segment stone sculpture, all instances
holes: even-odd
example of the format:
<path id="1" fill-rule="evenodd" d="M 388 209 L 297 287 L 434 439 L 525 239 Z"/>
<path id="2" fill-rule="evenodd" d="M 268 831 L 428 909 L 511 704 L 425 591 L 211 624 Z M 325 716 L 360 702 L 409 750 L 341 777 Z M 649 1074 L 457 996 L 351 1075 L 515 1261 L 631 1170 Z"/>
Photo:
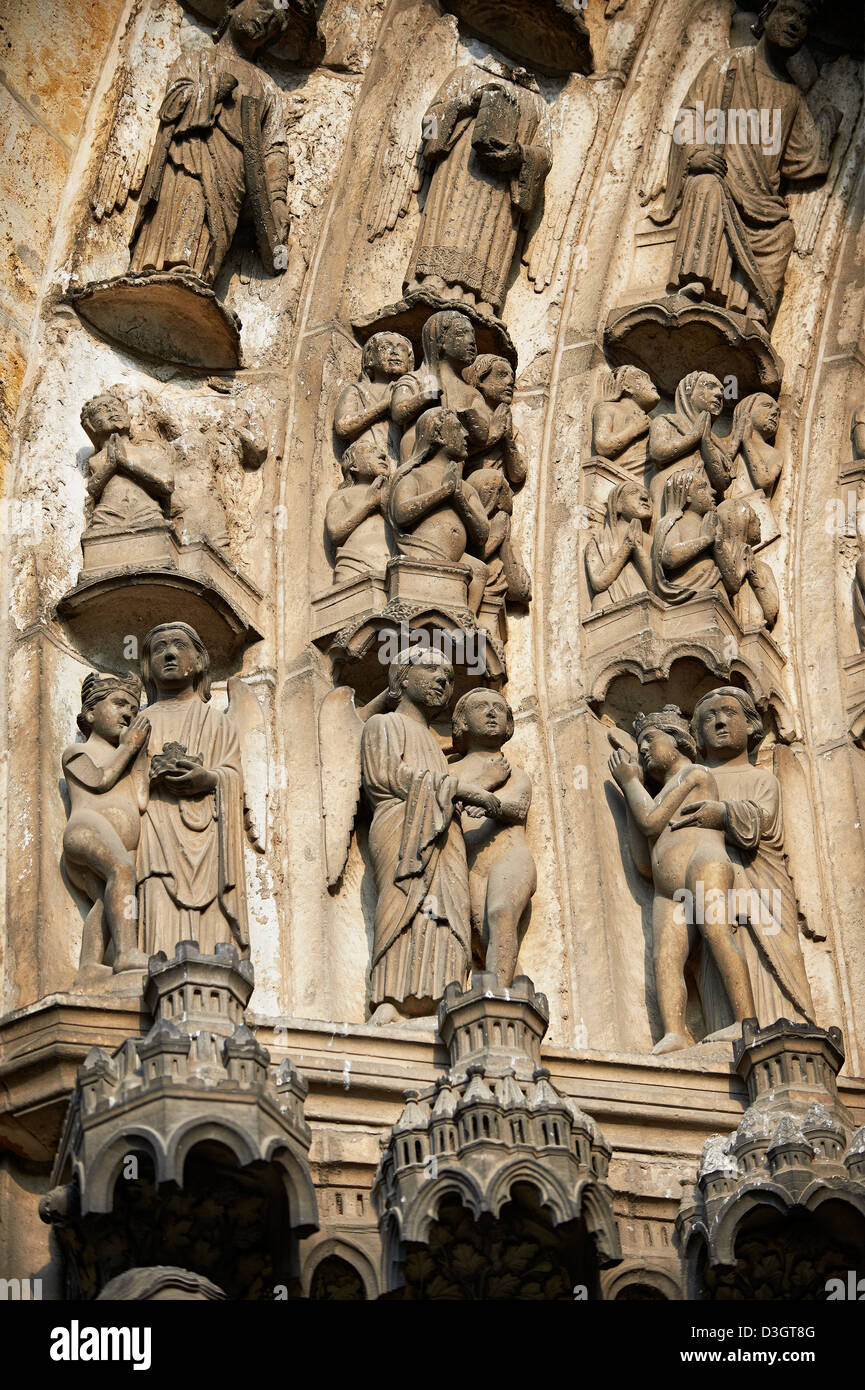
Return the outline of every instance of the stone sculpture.
<path id="1" fill-rule="evenodd" d="M 761 540 L 758 516 L 744 498 L 729 498 L 714 506 L 711 484 L 703 466 L 675 471 L 666 481 L 663 514 L 656 526 L 651 548 L 653 589 L 666 603 L 686 603 L 700 591 L 718 590 L 726 594 L 742 628 L 775 624 L 779 610 L 779 596 L 771 568 L 754 556 L 754 547 Z"/>
<path id="2" fill-rule="evenodd" d="M 392 397 L 392 418 L 403 432 L 399 459 L 404 463 L 413 450 L 417 417 L 432 406 L 437 405 L 456 412 L 467 430 L 469 447 L 475 449 L 486 446 L 489 430 L 489 412 L 479 391 L 465 381 L 463 373 L 475 360 L 477 353 L 474 329 L 469 319 L 457 310 L 444 310 L 430 315 L 422 331 L 422 365 L 418 370 L 407 374 L 396 383 Z"/>
<path id="3" fill-rule="evenodd" d="M 469 65 L 455 69 L 444 82 L 423 119 L 422 161 L 431 169 L 430 184 L 422 214 L 421 224 L 405 283 L 407 293 L 422 287 L 444 298 L 463 299 L 488 316 L 500 313 L 521 227 L 538 203 L 552 162 L 546 109 L 535 79 L 523 69 L 493 64 L 485 68 Z"/>
<path id="4" fill-rule="evenodd" d="M 684 805 L 717 801 L 718 789 L 714 776 L 705 767 L 695 766 L 696 748 L 689 726 L 677 705 L 668 705 L 660 713 L 638 715 L 634 722 L 639 762 L 622 748 L 615 749 L 609 761 L 611 774 L 625 795 L 633 846 L 634 832 L 645 839 L 636 849 L 635 861 L 653 880 L 652 935 L 656 987 L 664 1034 L 652 1050 L 654 1055 L 682 1049 L 694 1043 L 685 1021 L 687 994 L 685 966 L 699 936 L 713 958 L 737 1021 L 754 1016 L 754 1005 L 748 969 L 729 909 L 736 871 L 727 853 L 723 829 L 692 820 L 679 825 L 673 819 Z M 693 903 L 708 903 L 708 910 L 694 912 Z M 654 797 L 644 781 L 661 785 Z"/>
<path id="5" fill-rule="evenodd" d="M 775 441 L 780 422 L 780 407 L 772 397 L 764 393 L 755 393 L 740 400 L 735 407 L 730 438 L 725 442 L 728 455 L 734 463 L 739 455 L 743 459 L 752 488 L 761 490 L 767 497 L 772 495 L 785 462 L 783 452 L 776 446 Z"/>
<path id="6" fill-rule="evenodd" d="M 139 843 L 142 813 L 147 801 L 146 749 L 150 732 L 149 719 L 139 712 L 142 685 L 136 676 L 115 677 L 91 673 L 83 680 L 78 724 L 85 742 L 70 745 L 63 753 L 62 764 L 70 801 L 70 813 L 63 839 L 63 865 L 70 880 L 93 903 L 83 929 L 81 954 L 76 986 L 85 987 L 126 971 L 145 971 L 149 956 L 137 949 L 136 852 Z M 106 947 L 110 945 L 111 964 L 105 963 Z"/>
<path id="7" fill-rule="evenodd" d="M 94 452 L 87 462 L 87 489 L 89 514 L 83 542 L 100 533 L 144 529 L 164 522 L 169 514 L 174 486 L 174 471 L 169 452 L 161 441 L 133 442 L 131 438 L 131 421 L 127 403 L 117 390 L 113 390 L 93 397 L 81 409 L 81 424 L 94 446 Z"/>
<path id="8" fill-rule="evenodd" d="M 756 1015 L 762 1025 L 792 1014 L 813 1022 L 813 1006 L 799 941 L 799 918 L 795 892 L 785 858 L 781 785 L 771 770 L 751 764 L 749 753 L 754 752 L 764 736 L 763 721 L 749 693 L 735 686 L 717 688 L 697 701 L 690 724 L 698 752 L 718 784 L 718 797 L 684 804 L 671 824 L 673 829 L 691 825 L 724 831 L 728 853 L 736 868 L 736 888 L 748 908 L 745 915 L 750 927 L 742 933 L 742 946 L 748 966 Z M 704 1008 L 710 1028 L 719 1011 L 707 985 L 702 990 Z"/>
<path id="9" fill-rule="evenodd" d="M 467 543 L 483 548 L 489 536 L 490 524 L 478 493 L 469 481 L 463 480 L 463 467 L 466 455 L 467 433 L 454 410 L 437 407 L 425 412 L 418 421 L 413 451 L 394 476 L 387 501 L 387 512 L 400 553 L 413 560 L 432 565 L 463 565 L 471 571 L 468 595 L 469 607 L 477 613 L 483 595 L 488 573 L 486 564 L 467 551 Z"/>
<path id="10" fill-rule="evenodd" d="M 858 520 L 862 513 L 861 508 L 864 500 L 860 495 L 861 487 L 857 489 L 857 540 L 859 552 L 854 572 L 853 599 L 854 620 L 858 639 L 861 647 L 865 650 L 865 534 Z M 860 406 L 853 411 L 851 423 L 851 437 L 854 461 L 865 460 L 865 406 Z"/>
<path id="11" fill-rule="evenodd" d="M 531 580 L 512 535 L 513 493 L 525 484 L 528 466 L 520 435 L 514 424 L 510 408 L 514 387 L 514 370 L 506 359 L 490 354 L 479 354 L 463 374 L 466 383 L 482 395 L 487 417 L 487 439 L 466 461 L 466 475 L 479 494 L 490 522 L 490 532 L 482 556 L 488 567 L 486 595 L 501 594 L 514 602 L 529 603 L 531 596 Z"/>
<path id="12" fill-rule="evenodd" d="M 592 593 L 592 611 L 652 589 L 652 564 L 647 532 L 653 515 L 649 494 L 637 481 L 617 484 L 607 496 L 604 524 L 587 543 L 585 554 L 586 570 Z"/>
<path id="13" fill-rule="evenodd" d="M 300 0 L 274 5 L 271 0 L 229 0 L 210 49 L 183 51 L 171 67 L 159 115 L 160 126 L 146 172 L 132 234 L 130 271 L 125 277 L 84 287 L 73 296 L 81 315 L 110 337 L 169 360 L 217 368 L 239 366 L 238 322 L 216 302 L 212 286 L 230 248 L 245 201 L 250 207 L 263 266 L 272 273 L 286 269 L 289 226 L 287 203 L 289 181 L 293 174 L 279 88 L 255 66 L 258 55 L 288 30 L 301 13 L 308 20 L 309 5 Z"/>
<path id="14" fill-rule="evenodd" d="M 243 853 L 244 831 L 243 777 L 239 731 L 231 712 L 219 713 L 210 703 L 210 663 L 207 651 L 194 629 L 182 622 L 163 624 L 148 631 L 142 647 L 141 669 L 148 700 L 147 717 L 151 726 L 148 803 L 144 812 L 138 856 L 139 941 L 148 956 L 162 949 L 172 954 L 177 940 L 196 939 L 205 953 L 228 940 L 245 952 L 249 945 Z"/>
<path id="15" fill-rule="evenodd" d="M 490 758 L 490 771 L 474 783 L 463 783 L 450 771 L 443 751 L 430 725 L 448 706 L 453 688 L 453 667 L 434 648 L 407 649 L 388 669 L 388 694 L 394 710 L 369 717 L 363 726 L 361 752 L 363 790 L 373 813 L 368 837 L 377 894 L 370 987 L 370 1006 L 375 1023 L 395 1022 L 402 1015 L 421 1015 L 433 1012 L 450 980 L 465 981 L 470 959 L 470 907 L 466 851 L 455 803 L 478 807 L 486 816 L 499 817 L 502 806 L 489 788 L 503 781 L 500 754 Z"/>
<path id="16" fill-rule="evenodd" d="M 667 479 L 678 469 L 692 468 L 701 462 L 714 492 L 719 498 L 725 493 L 733 478 L 732 468 L 723 443 L 712 433 L 712 423 L 721 413 L 724 397 L 722 383 L 709 373 L 693 371 L 681 379 L 676 390 L 673 414 L 657 416 L 652 420 L 649 435 L 649 458 L 656 471 L 650 486 L 650 494 L 654 508 L 658 512 Z"/>
<path id="17" fill-rule="evenodd" d="M 648 455 L 648 440 L 651 423 L 649 412 L 659 403 L 659 395 L 648 373 L 634 366 L 624 365 L 607 374 L 603 386 L 603 399 L 595 404 L 592 411 L 592 450 L 593 454 L 642 479 Z"/>
<path id="18" fill-rule="evenodd" d="M 765 325 L 776 313 L 795 236 L 781 182 L 826 176 L 830 147 L 842 114 L 828 105 L 813 120 L 803 92 L 788 75 L 787 64 L 806 40 L 814 0 L 776 0 L 763 8 L 754 32 L 759 35 L 756 46 L 727 49 L 710 57 L 693 81 L 677 114 L 668 170 L 665 203 L 653 220 L 666 224 L 679 213 L 678 231 L 667 288 L 681 288 Z M 759 121 L 759 113 L 772 113 L 775 124 L 769 135 L 737 132 L 729 129 L 739 117 Z M 709 112 L 701 138 L 698 118 Z M 710 118 L 720 112 L 717 125 Z"/>
<path id="19" fill-rule="evenodd" d="M 513 982 L 521 938 L 527 925 L 525 914 L 537 885 L 537 869 L 524 833 L 533 790 L 528 775 L 501 757 L 501 781 L 492 784 L 500 811 L 492 818 L 479 806 L 468 806 L 463 813 L 462 824 L 468 858 L 472 924 L 480 945 L 484 966 L 504 988 Z M 463 784 L 489 785 L 490 772 L 496 772 L 495 753 L 513 736 L 514 720 L 510 705 L 500 693 L 480 687 L 463 694 L 454 709 L 452 719 L 452 744 L 458 759 L 450 763 L 450 772 Z"/>
<path id="20" fill-rule="evenodd" d="M 371 438 L 385 453 L 389 452 L 392 428 L 391 405 L 396 381 L 412 371 L 414 362 L 413 348 L 409 340 L 400 334 L 392 332 L 380 332 L 369 338 L 363 348 L 361 373 L 356 383 L 346 385 L 338 399 L 334 416 L 334 429 L 339 439 L 346 444 Z"/>
<path id="21" fill-rule="evenodd" d="M 342 459 L 343 484 L 328 500 L 325 519 L 326 534 L 335 551 L 334 583 L 369 575 L 384 579 L 387 563 L 391 556 L 385 514 L 390 468 L 388 454 L 368 431 L 347 448 Z"/>

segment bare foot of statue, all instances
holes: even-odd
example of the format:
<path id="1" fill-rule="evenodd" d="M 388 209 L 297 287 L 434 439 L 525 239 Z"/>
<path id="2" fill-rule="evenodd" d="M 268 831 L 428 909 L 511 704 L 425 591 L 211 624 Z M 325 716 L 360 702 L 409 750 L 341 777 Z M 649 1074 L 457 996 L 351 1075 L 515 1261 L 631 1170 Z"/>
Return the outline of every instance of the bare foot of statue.
<path id="1" fill-rule="evenodd" d="M 693 281 L 679 287 L 679 293 L 696 301 L 702 300 L 705 296 L 705 286 L 700 281 Z"/>
<path id="2" fill-rule="evenodd" d="M 652 1049 L 652 1055 L 661 1055 L 666 1053 L 686 1049 L 689 1045 L 688 1040 L 681 1034 L 671 1032 L 664 1035 Z"/>
<path id="3" fill-rule="evenodd" d="M 77 972 L 72 989 L 84 989 L 101 982 L 113 975 L 112 967 L 102 964 L 93 963 L 83 967 Z"/>
<path id="4" fill-rule="evenodd" d="M 485 301 L 481 301 L 476 306 L 479 313 L 486 317 L 493 318 L 495 317 L 495 311 L 492 305 Z"/>
<path id="5" fill-rule="evenodd" d="M 422 289 L 427 289 L 432 291 L 438 295 L 443 295 L 447 289 L 445 281 L 440 276 L 421 276 L 413 279 L 405 291 L 406 294 L 411 294 Z"/>
<path id="6" fill-rule="evenodd" d="M 371 1017 L 370 1022 L 376 1026 L 380 1026 L 402 1021 L 401 1016 L 395 1006 L 389 1003 L 382 1003 L 376 1008 Z"/>

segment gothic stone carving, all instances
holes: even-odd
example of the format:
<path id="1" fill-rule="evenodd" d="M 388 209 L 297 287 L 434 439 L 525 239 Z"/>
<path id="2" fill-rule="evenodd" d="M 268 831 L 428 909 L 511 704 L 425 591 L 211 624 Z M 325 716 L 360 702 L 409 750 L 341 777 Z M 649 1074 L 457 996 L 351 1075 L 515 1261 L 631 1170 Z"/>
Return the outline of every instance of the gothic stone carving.
<path id="1" fill-rule="evenodd" d="M 263 266 L 272 271 L 286 268 L 289 227 L 287 207 L 288 185 L 292 169 L 278 88 L 255 65 L 257 55 L 286 31 L 299 11 L 308 14 L 309 6 L 295 0 L 278 7 L 266 0 L 238 0 L 228 5 L 215 33 L 213 48 L 183 52 L 173 64 L 159 114 L 160 126 L 145 177 L 131 240 L 130 274 L 86 286 L 72 295 L 79 313 L 100 332 L 142 352 L 198 367 L 233 368 L 240 364 L 239 321 L 217 301 L 211 288 L 232 242 L 244 200 L 250 203 Z"/>

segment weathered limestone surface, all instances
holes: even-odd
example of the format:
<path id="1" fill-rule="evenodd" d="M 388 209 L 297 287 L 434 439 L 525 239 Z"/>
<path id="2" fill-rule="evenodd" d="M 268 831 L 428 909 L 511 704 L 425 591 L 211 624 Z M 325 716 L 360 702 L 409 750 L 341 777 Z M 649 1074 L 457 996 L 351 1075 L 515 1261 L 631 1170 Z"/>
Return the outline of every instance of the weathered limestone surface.
<path id="1" fill-rule="evenodd" d="M 291 1 L 303 51 L 285 45 L 282 17 L 267 44 L 244 48 L 238 26 L 212 44 L 224 7 L 209 0 L 20 0 L 0 17 L 0 118 L 7 135 L 0 178 L 0 737 L 0 888 L 0 1231 L 15 1230 L 0 1269 L 61 1283 L 33 1202 L 48 1189 L 66 1104 L 91 1046 L 111 1053 L 152 1026 L 140 988 L 148 955 L 204 930 L 203 951 L 230 940 L 256 972 L 250 1025 L 276 1065 L 286 1057 L 305 1079 L 320 1227 L 302 1243 L 292 1278 L 307 1297 L 321 1260 L 347 1259 L 369 1298 L 392 1289 L 370 1190 L 406 1089 L 425 1092 L 447 1065 L 434 1014 L 452 980 L 468 989 L 472 970 L 529 977 L 550 1015 L 541 1057 L 552 1087 L 591 1116 L 607 1143 L 622 1261 L 599 1276 L 604 1298 L 616 1298 L 637 1268 L 663 1297 L 686 1297 L 675 1234 L 676 1207 L 710 1134 L 735 1130 L 749 1102 L 730 1045 L 748 1018 L 767 1028 L 781 1016 L 844 1036 L 839 1096 L 859 1126 L 865 1119 L 865 665 L 861 639 L 865 129 L 862 35 L 829 6 L 792 47 L 783 92 L 815 120 L 807 183 L 781 184 L 782 265 L 767 313 L 733 284 L 751 253 L 741 244 L 726 280 L 701 286 L 669 181 L 683 178 L 675 118 L 707 62 L 752 50 L 751 15 L 729 0 L 640 0 L 536 5 L 522 41 L 510 2 L 505 47 L 495 49 L 487 4 L 408 0 Z M 121 343 L 81 311 L 86 287 L 134 275 L 140 196 L 183 151 L 187 118 L 209 151 L 235 120 L 251 153 L 227 160 L 260 214 L 231 227 L 206 274 L 191 251 L 179 278 L 236 334 L 236 365 L 178 362 L 144 323 Z M 100 733 L 86 790 L 109 818 L 85 835 L 66 777 L 87 677 L 141 675 L 146 633 L 186 623 L 210 655 L 208 731 L 180 735 L 188 683 L 170 680 Z M 776 890 L 781 941 L 728 914 L 713 934 L 668 921 L 676 946 L 660 949 L 659 904 L 696 885 Z M 116 822 L 167 773 L 182 829 L 149 860 Z M 748 695 L 735 789 L 725 754 L 691 723 L 698 700 L 732 687 Z M 84 434 L 81 408 L 109 391 L 129 413 Z M 151 736 L 135 765 L 121 754 L 134 718 L 173 732 Z M 476 688 L 492 693 L 468 733 L 451 715 Z M 441 659 L 418 655 L 418 630 L 460 639 Z M 663 767 L 643 747 L 652 726 L 677 743 Z M 183 242 L 165 186 L 155 223 Z M 156 880 L 163 903 L 159 939 L 145 940 Z M 687 218 L 725 195 L 686 188 Z M 238 72 L 260 105 L 232 111 Z M 257 0 L 241 0 L 230 24 L 258 13 Z M 103 801 L 100 767 L 121 778 Z M 111 936 L 134 952 L 116 969 Z M 699 178 L 723 179 L 716 152 Z M 137 931 L 109 930 L 126 910 Z M 419 687 L 443 670 L 441 692 Z"/>

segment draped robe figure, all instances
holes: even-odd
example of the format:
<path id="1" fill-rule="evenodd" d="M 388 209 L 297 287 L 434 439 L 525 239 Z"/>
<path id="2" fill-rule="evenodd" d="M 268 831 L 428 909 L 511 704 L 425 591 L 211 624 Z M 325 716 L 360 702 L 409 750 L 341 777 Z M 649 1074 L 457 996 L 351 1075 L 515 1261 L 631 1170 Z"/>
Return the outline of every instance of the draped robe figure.
<path id="1" fill-rule="evenodd" d="M 781 178 L 800 180 L 827 174 L 832 131 L 824 119 L 813 120 L 802 91 L 790 80 L 783 80 L 772 72 L 762 45 L 727 50 L 708 59 L 689 89 L 676 118 L 677 129 L 685 137 L 680 143 L 674 133 L 663 209 L 653 220 L 667 224 L 681 208 L 668 285 L 671 290 L 693 281 L 703 282 L 708 300 L 758 319 L 770 319 L 777 309 L 795 236 L 786 201 L 781 192 Z M 687 173 L 688 156 L 701 144 L 712 145 L 710 120 L 704 142 L 688 138 L 698 128 L 697 117 L 713 111 L 724 112 L 726 141 L 717 147 L 728 165 L 724 177 L 709 172 Z M 732 143 L 731 124 L 749 113 L 771 112 L 781 127 L 766 144 L 735 127 L 736 143 Z"/>
<path id="2" fill-rule="evenodd" d="M 452 979 L 464 984 L 470 958 L 470 907 L 466 851 L 458 815 L 453 811 L 458 779 L 451 774 L 439 741 L 426 723 L 395 712 L 372 716 L 364 726 L 361 746 L 363 787 L 374 814 L 368 838 L 377 889 L 370 995 L 371 1007 L 390 1001 L 407 1013 L 428 1012 Z"/>
<path id="3" fill-rule="evenodd" d="M 617 485 L 607 497 L 604 524 L 587 543 L 585 557 L 586 569 L 592 592 L 592 612 L 648 591 L 651 584 L 651 557 L 649 540 L 643 529 L 643 524 L 650 524 L 652 515 L 648 495 L 635 481 Z M 607 571 L 615 568 L 626 552 L 627 557 L 621 565 L 618 574 L 607 582 Z M 634 519 L 640 521 L 640 538 L 635 537 Z"/>
<path id="4" fill-rule="evenodd" d="M 139 911 L 139 942 L 148 955 L 164 949 L 170 956 L 178 939 L 196 939 L 202 951 L 212 952 L 218 942 L 231 942 L 244 952 L 249 947 L 243 855 L 244 823 L 241 756 L 238 732 L 231 715 L 220 713 L 200 697 L 185 700 L 159 699 L 145 710 L 151 725 L 150 754 L 157 753 L 168 743 L 181 743 L 189 755 L 201 755 L 204 767 L 214 772 L 218 784 L 213 791 L 191 798 L 176 797 L 160 784 L 152 784 L 142 826 L 138 855 Z"/>
<path id="5" fill-rule="evenodd" d="M 150 160 L 132 238 L 131 271 L 140 272 L 185 267 L 212 284 L 229 249 L 245 198 L 249 196 L 257 229 L 270 225 L 275 243 L 285 239 L 285 209 L 290 161 L 279 93 L 274 83 L 251 63 L 216 44 L 211 49 L 182 54 L 172 65 L 167 92 L 160 110 L 160 127 Z M 264 246 L 259 235 L 263 262 L 273 269 L 273 246 Z"/>
<path id="6" fill-rule="evenodd" d="M 424 119 L 423 159 L 434 167 L 417 240 L 406 278 L 406 287 L 432 276 L 457 286 L 497 313 L 501 308 L 522 222 L 537 207 L 551 163 L 550 136 L 545 104 L 536 88 L 472 65 L 455 69 L 439 90 Z M 511 145 L 510 155 L 490 155 L 491 143 L 483 137 L 493 133 L 502 146 Z"/>

